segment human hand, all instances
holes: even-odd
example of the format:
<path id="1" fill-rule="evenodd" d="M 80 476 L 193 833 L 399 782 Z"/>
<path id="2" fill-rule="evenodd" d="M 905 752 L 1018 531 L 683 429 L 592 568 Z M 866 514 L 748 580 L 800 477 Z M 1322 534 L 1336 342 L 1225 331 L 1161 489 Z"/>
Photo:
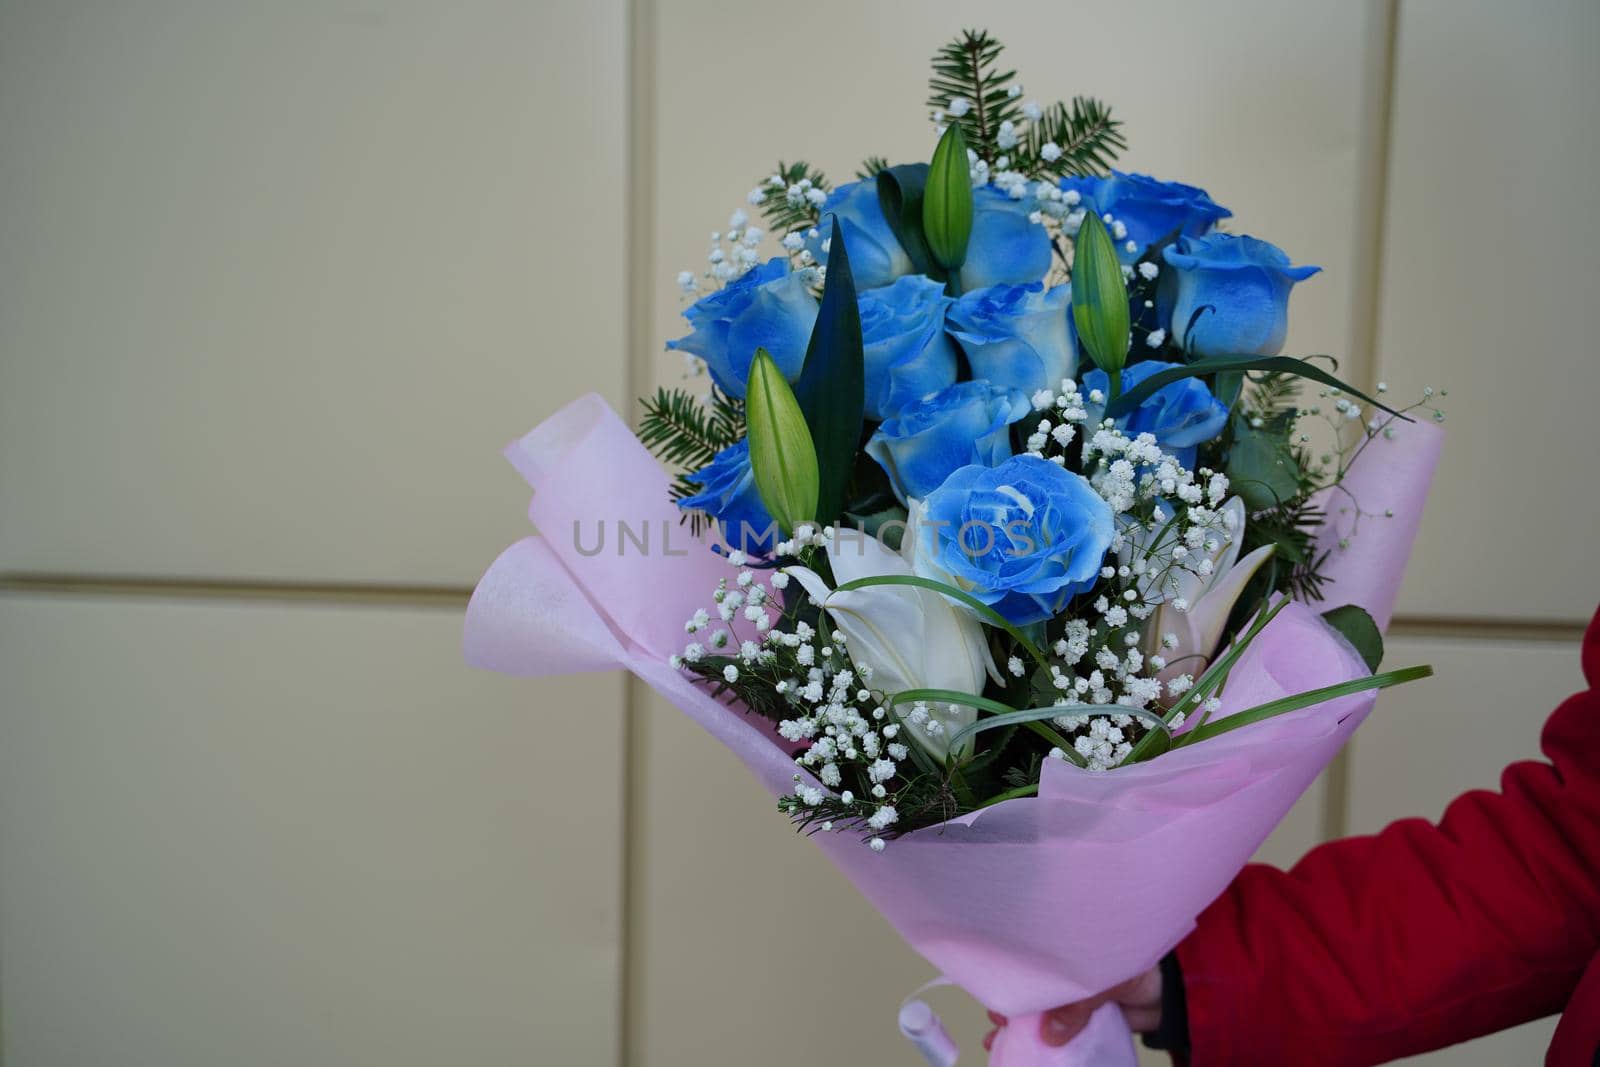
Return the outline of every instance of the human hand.
<path id="1" fill-rule="evenodd" d="M 1041 1016 L 1040 1039 L 1048 1046 L 1059 1047 L 1068 1043 L 1084 1029 L 1093 1013 L 1106 1002 L 1114 1002 L 1120 1006 L 1131 1030 L 1137 1033 L 1156 1030 L 1160 1023 L 1162 1000 L 1162 980 L 1159 968 L 1153 968 L 1145 973 L 1085 1000 L 1055 1008 Z M 983 1043 L 985 1050 L 990 1050 L 1000 1027 L 1007 1025 L 1007 1018 L 992 1011 L 987 1014 L 996 1027 L 985 1036 Z"/>

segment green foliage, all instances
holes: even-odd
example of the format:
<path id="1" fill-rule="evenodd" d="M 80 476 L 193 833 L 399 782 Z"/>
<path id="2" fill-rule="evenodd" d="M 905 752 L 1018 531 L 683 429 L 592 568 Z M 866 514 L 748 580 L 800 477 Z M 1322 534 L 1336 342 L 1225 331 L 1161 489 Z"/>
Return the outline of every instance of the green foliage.
<path id="1" fill-rule="evenodd" d="M 772 173 L 783 180 L 782 186 L 771 184 L 770 177 L 761 181 L 762 198 L 758 206 L 770 232 L 780 237 L 795 230 L 803 230 L 817 225 L 820 219 L 820 210 L 802 197 L 795 202 L 790 201 L 788 187 L 809 183 L 809 187 L 827 192 L 830 187 L 823 172 L 802 161 L 791 164 L 780 161 Z"/>
<path id="2" fill-rule="evenodd" d="M 1122 122 L 1112 118 L 1109 106 L 1096 99 L 1078 96 L 1068 104 L 1058 102 L 1046 108 L 1038 122 L 1029 124 L 1026 136 L 1026 151 L 1023 157 L 1032 165 L 1031 178 L 1047 174 L 1058 177 L 1106 174 L 1127 143 L 1121 131 Z M 1039 152 L 1045 143 L 1054 143 L 1061 151 L 1060 157 L 1052 162 L 1041 160 Z"/>
<path id="3" fill-rule="evenodd" d="M 1245 421 L 1229 450 L 1225 470 L 1231 487 L 1242 499 L 1248 511 L 1258 512 L 1280 507 L 1295 498 L 1301 490 L 1300 468 L 1293 450 L 1281 434 L 1254 429 Z"/>
<path id="4" fill-rule="evenodd" d="M 1249 387 L 1237 404 L 1224 441 L 1225 457 L 1220 461 L 1251 514 L 1240 548 L 1241 556 L 1269 544 L 1275 553 L 1248 583 L 1229 622 L 1230 627 L 1242 625 L 1262 601 L 1276 592 L 1307 602 L 1321 599 L 1326 577 L 1321 573 L 1327 554 L 1315 552 L 1315 535 L 1327 517 L 1312 497 L 1322 486 L 1305 450 L 1295 443 L 1297 412 L 1295 401 L 1301 379 L 1290 373 L 1270 372 L 1248 376 Z"/>
<path id="5" fill-rule="evenodd" d="M 744 406 L 742 402 L 723 393 L 713 385 L 708 400 L 687 390 L 659 388 L 654 398 L 640 398 L 643 409 L 638 435 L 642 443 L 666 465 L 677 472 L 671 492 L 674 501 L 696 494 L 700 487 L 690 476 L 710 462 L 717 453 L 739 441 L 745 434 Z M 705 518 L 697 513 L 689 517 L 694 532 L 698 534 Z"/>
<path id="6" fill-rule="evenodd" d="M 934 259 L 924 233 L 923 204 L 930 166 L 920 163 L 886 167 L 875 176 L 880 208 L 893 234 L 910 259 L 916 272 L 940 281 L 945 280 L 945 273 Z"/>
<path id="7" fill-rule="evenodd" d="M 1322 612 L 1322 618 L 1350 642 L 1361 656 L 1369 671 L 1376 672 L 1383 659 L 1384 651 L 1383 637 L 1371 615 L 1358 605 L 1348 604 Z"/>
<path id="8" fill-rule="evenodd" d="M 1019 100 L 1006 92 L 1015 77 L 1015 71 L 998 69 L 998 59 L 1004 46 L 983 30 L 967 30 L 951 43 L 940 48 L 933 58 L 928 103 L 930 107 L 946 110 L 947 116 L 962 128 L 968 146 L 985 160 L 993 161 L 1003 153 L 998 144 L 1000 125 L 1007 120 L 1020 127 L 1022 118 Z M 957 98 L 966 99 L 971 105 L 966 114 L 958 118 L 948 115 L 949 102 Z"/>
<path id="9" fill-rule="evenodd" d="M 836 217 L 832 224 L 822 298 L 800 376 L 793 390 L 810 431 L 820 475 L 819 491 L 814 518 L 821 524 L 832 523 L 845 511 L 847 490 L 860 446 L 864 420 L 864 354 L 859 307 L 846 244 Z"/>
<path id="10" fill-rule="evenodd" d="M 885 157 L 873 155 L 866 158 L 861 164 L 856 173 L 856 177 L 861 180 L 871 180 L 876 178 L 878 174 L 888 169 L 890 165 Z"/>
<path id="11" fill-rule="evenodd" d="M 1187 377 L 1208 376 L 1233 371 L 1262 371 L 1284 373 L 1315 381 L 1329 387 L 1342 390 L 1393 415 L 1406 419 L 1403 414 L 1347 384 L 1305 359 L 1285 356 L 1252 356 L 1206 358 L 1152 375 L 1110 403 L 1106 412 L 1107 417 L 1118 417 L 1132 410 L 1146 398 L 1167 385 Z M 1086 221 L 1094 218 L 1093 214 L 1086 216 Z M 1082 236 L 1080 232 L 1080 255 Z"/>

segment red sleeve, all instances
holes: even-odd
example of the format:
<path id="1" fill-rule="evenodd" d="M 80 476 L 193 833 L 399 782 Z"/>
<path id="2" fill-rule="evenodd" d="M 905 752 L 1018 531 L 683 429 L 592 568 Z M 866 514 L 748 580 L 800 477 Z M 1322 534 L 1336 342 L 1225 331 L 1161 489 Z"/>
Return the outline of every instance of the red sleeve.
<path id="1" fill-rule="evenodd" d="M 1192 1067 L 1268 1064 L 1364 1065 L 1430 1050 L 1561 1011 L 1600 944 L 1600 617 L 1598 613 L 1582 641 L 1582 662 L 1589 690 L 1562 703 L 1545 725 L 1541 747 L 1549 762 L 1518 762 L 1504 772 L 1501 792 L 1475 791 L 1452 802 L 1437 827 L 1419 818 L 1397 822 L 1375 836 L 1346 839 L 1317 847 L 1288 873 L 1264 866 L 1249 866 L 1207 911 L 1178 951 L 1187 1002 Z"/>

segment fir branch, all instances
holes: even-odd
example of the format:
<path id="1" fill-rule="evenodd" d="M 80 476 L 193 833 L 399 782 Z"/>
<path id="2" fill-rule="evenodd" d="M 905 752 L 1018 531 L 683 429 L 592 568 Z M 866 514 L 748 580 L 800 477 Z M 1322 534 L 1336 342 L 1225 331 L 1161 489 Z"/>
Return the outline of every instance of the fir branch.
<path id="1" fill-rule="evenodd" d="M 678 470 L 670 490 L 671 500 L 678 501 L 698 493 L 701 487 L 693 475 L 711 462 L 718 453 L 742 439 L 745 434 L 743 401 L 732 398 L 713 385 L 708 401 L 684 389 L 658 389 L 656 397 L 640 399 L 644 410 L 638 433 L 640 441 L 665 464 Z M 696 536 L 702 531 L 706 516 L 696 511 L 687 517 Z"/>
<path id="2" fill-rule="evenodd" d="M 1002 154 L 998 141 L 1001 124 L 1007 121 L 1020 126 L 1021 111 L 1015 95 L 1009 91 L 1016 72 L 997 70 L 997 62 L 1004 46 L 985 31 L 966 30 L 955 40 L 939 49 L 933 58 L 928 105 L 959 121 L 969 147 L 981 158 L 991 163 Z M 969 107 L 964 116 L 949 115 L 949 105 L 956 98 L 967 100 Z"/>
<path id="3" fill-rule="evenodd" d="M 873 155 L 866 158 L 861 164 L 856 173 L 856 177 L 861 180 L 873 180 L 881 172 L 888 169 L 890 165 L 885 157 Z"/>
<path id="4" fill-rule="evenodd" d="M 762 195 L 758 208 L 766 221 L 769 231 L 780 238 L 793 231 L 810 229 L 820 222 L 820 206 L 806 199 L 806 190 L 816 189 L 825 194 L 830 188 L 823 172 L 802 161 L 790 164 L 780 161 L 770 177 L 757 186 Z"/>
<path id="5" fill-rule="evenodd" d="M 724 445 L 716 427 L 712 413 L 700 398 L 687 390 L 660 388 L 654 398 L 641 398 L 644 414 L 640 421 L 639 436 L 642 443 L 664 463 L 681 468 L 697 468 L 706 465 Z"/>
<path id="6" fill-rule="evenodd" d="M 1292 418 L 1296 414 L 1295 401 L 1301 381 L 1298 377 L 1283 373 L 1269 372 L 1258 376 L 1252 376 L 1250 380 L 1252 387 L 1246 398 L 1246 409 L 1251 416 L 1271 420 L 1287 415 Z"/>
<path id="7" fill-rule="evenodd" d="M 1030 124 L 1026 134 L 1026 151 L 1022 157 L 1034 163 L 1030 176 L 1036 178 L 1048 174 L 1058 177 L 1106 174 L 1127 143 L 1121 131 L 1122 123 L 1112 117 L 1109 106 L 1096 99 L 1078 96 L 1068 104 L 1056 102 L 1045 110 L 1038 122 Z M 1061 155 L 1053 161 L 1043 161 L 1040 152 L 1045 143 L 1054 143 Z"/>

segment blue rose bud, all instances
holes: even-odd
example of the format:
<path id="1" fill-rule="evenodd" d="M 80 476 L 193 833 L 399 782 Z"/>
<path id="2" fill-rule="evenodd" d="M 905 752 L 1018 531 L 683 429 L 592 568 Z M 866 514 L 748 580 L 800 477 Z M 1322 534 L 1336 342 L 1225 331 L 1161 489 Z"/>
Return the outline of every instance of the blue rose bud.
<path id="1" fill-rule="evenodd" d="M 821 223 L 816 229 L 816 236 L 807 238 L 806 247 L 819 263 L 826 264 L 827 254 L 821 247 L 824 236 L 831 232 L 830 215 L 839 221 L 842 237 L 847 245 L 853 280 L 858 291 L 887 285 L 899 277 L 913 273 L 914 266 L 891 229 L 881 209 L 875 180 L 863 180 L 839 186 L 828 195 L 821 208 Z"/>
<path id="2" fill-rule="evenodd" d="M 771 550 L 778 540 L 778 527 L 762 503 L 752 469 L 748 440 L 740 440 L 717 454 L 707 466 L 688 476 L 688 480 L 700 487 L 700 492 L 679 500 L 678 505 L 682 510 L 704 512 L 719 525 L 721 538 L 730 546 L 756 555 Z"/>
<path id="3" fill-rule="evenodd" d="M 1094 586 L 1115 532 L 1111 508 L 1083 477 L 1043 458 L 1017 455 L 996 467 L 973 465 L 958 470 L 924 500 L 908 537 L 912 538 L 913 566 L 919 574 L 959 586 L 1019 626 L 1042 621 L 1058 614 L 1071 597 Z"/>
<path id="4" fill-rule="evenodd" d="M 1030 402 L 1022 394 L 979 380 L 958 383 L 907 407 L 883 423 L 867 442 L 866 452 L 886 471 L 897 496 L 903 503 L 930 494 L 956 469 L 972 464 L 995 465 L 1011 455 L 1009 426 L 1031 412 Z"/>
<path id="5" fill-rule="evenodd" d="M 1163 283 L 1171 295 L 1173 338 L 1184 350 L 1202 357 L 1237 355 L 1275 355 L 1281 350 L 1286 336 L 1288 300 L 1292 286 L 1321 270 L 1320 266 L 1292 266 L 1288 255 L 1270 243 L 1247 236 L 1215 234 L 1195 239 L 1181 238 L 1163 252 L 1171 271 Z"/>
<path id="6" fill-rule="evenodd" d="M 904 407 L 954 383 L 957 376 L 957 349 L 945 331 L 945 311 L 954 300 L 947 296 L 942 285 L 921 275 L 907 275 L 884 287 L 863 291 L 858 299 L 864 347 L 865 377 L 865 416 L 873 421 L 888 418 Z"/>
<path id="7" fill-rule="evenodd" d="M 1146 175 L 1113 171 L 1109 177 L 1068 177 L 1059 181 L 1062 190 L 1078 192 L 1083 206 L 1099 215 L 1110 214 L 1122 228 L 1115 244 L 1122 262 L 1131 264 L 1154 242 L 1181 227 L 1181 234 L 1197 237 L 1210 233 L 1216 221 L 1232 216 L 1232 212 L 1214 202 L 1204 189 L 1180 183 L 1161 181 Z"/>
<path id="8" fill-rule="evenodd" d="M 792 271 L 786 257 L 774 257 L 700 300 L 682 312 L 692 327 L 692 334 L 668 343 L 667 348 L 688 352 L 704 360 L 717 386 L 731 396 L 742 398 L 756 349 L 765 348 L 786 378 L 793 381 L 800 373 L 819 306 L 801 274 Z"/>
<path id="9" fill-rule="evenodd" d="M 1161 447 L 1183 466 L 1193 469 L 1198 446 L 1217 437 L 1226 425 L 1230 410 L 1217 399 L 1198 377 L 1186 377 L 1162 387 L 1146 398 L 1132 411 L 1116 420 L 1119 428 L 1130 437 L 1150 432 Z M 1122 371 L 1123 391 L 1129 391 L 1157 372 L 1178 368 L 1178 364 L 1153 360 L 1130 365 Z M 1109 380 L 1105 372 L 1094 370 L 1085 375 L 1083 385 L 1086 393 L 1095 390 L 1107 393 Z M 1089 405 L 1090 425 L 1099 422 L 1104 405 Z"/>
<path id="10" fill-rule="evenodd" d="M 1069 308 L 1071 295 L 1069 286 L 1058 286 L 1044 293 L 1041 282 L 1028 285 L 996 286 L 966 293 L 947 311 L 947 327 L 967 356 L 975 377 L 987 379 L 995 385 L 1020 391 L 1028 397 L 1043 388 L 1058 390 L 1062 379 L 1075 376 L 1077 365 L 1076 339 Z"/>
<path id="11" fill-rule="evenodd" d="M 1037 207 L 1032 198 L 1014 199 L 990 184 L 973 190 L 973 221 L 965 259 L 959 271 L 959 281 L 962 293 L 997 285 L 1023 285 L 1041 281 L 1051 268 L 1052 248 L 1044 227 L 1028 218 Z"/>

